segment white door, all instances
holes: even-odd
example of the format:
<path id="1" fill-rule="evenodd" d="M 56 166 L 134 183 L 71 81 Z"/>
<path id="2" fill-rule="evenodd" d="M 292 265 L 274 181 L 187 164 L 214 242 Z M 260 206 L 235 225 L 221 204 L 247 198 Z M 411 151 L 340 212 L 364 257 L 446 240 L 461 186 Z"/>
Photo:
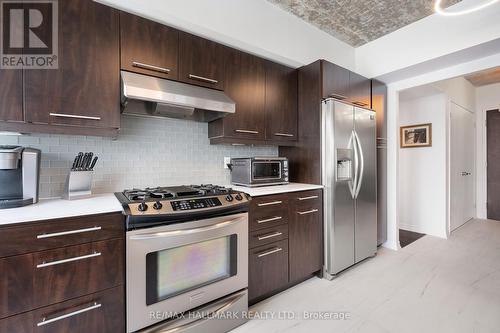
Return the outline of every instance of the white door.
<path id="1" fill-rule="evenodd" d="M 450 232 L 464 224 L 475 216 L 475 123 L 474 114 L 467 110 L 451 102 L 450 105 Z"/>

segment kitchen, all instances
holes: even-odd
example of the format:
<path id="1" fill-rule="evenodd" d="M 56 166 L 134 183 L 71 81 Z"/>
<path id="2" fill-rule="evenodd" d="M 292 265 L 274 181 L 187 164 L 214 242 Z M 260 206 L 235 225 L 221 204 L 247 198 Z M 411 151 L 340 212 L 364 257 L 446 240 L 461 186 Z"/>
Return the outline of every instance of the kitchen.
<path id="1" fill-rule="evenodd" d="M 176 24 L 169 25 L 116 4 L 86 0 L 46 1 L 44 6 L 27 9 L 2 3 L 3 10 L 52 14 L 52 29 L 29 28 L 44 45 L 54 43 L 49 51 L 55 55 L 56 68 L 3 67 L 0 71 L 0 153 L 1 159 L 0 266 L 5 273 L 0 289 L 0 332 L 225 332 L 244 324 L 259 313 L 251 310 L 313 280 L 331 281 L 351 271 L 346 269 L 370 264 L 381 245 L 387 241 L 385 164 L 387 87 L 382 81 L 371 79 L 321 57 L 296 66 L 278 59 L 200 34 Z M 34 48 L 11 49 L 21 59 Z M 232 318 L 221 318 L 230 311 L 239 314 Z M 344 315 L 339 312 L 332 321 Z"/>

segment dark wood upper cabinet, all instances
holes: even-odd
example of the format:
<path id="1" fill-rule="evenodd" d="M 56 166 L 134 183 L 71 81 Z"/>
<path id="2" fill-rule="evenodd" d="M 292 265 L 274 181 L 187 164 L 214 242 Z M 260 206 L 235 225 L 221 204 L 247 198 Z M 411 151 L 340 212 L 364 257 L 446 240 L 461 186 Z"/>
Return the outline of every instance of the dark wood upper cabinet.
<path id="1" fill-rule="evenodd" d="M 254 140 L 265 140 L 265 112 L 264 108 L 265 100 L 265 64 L 263 59 L 232 49 L 227 50 L 225 77 L 225 93 L 236 102 L 236 113 L 215 121 L 209 124 L 209 136 L 212 137 L 222 136 L 226 138 L 240 138 Z"/>
<path id="2" fill-rule="evenodd" d="M 354 104 L 363 107 L 367 108 L 371 108 L 371 80 L 368 79 L 360 75 L 350 71 L 350 86 L 349 101 Z"/>
<path id="3" fill-rule="evenodd" d="M 120 128 L 120 84 L 119 71 L 120 67 L 119 44 L 119 12 L 113 8 L 87 0 L 72 0 L 70 1 L 60 1 L 58 6 L 59 34 L 59 69 L 25 70 L 25 107 L 26 121 L 40 124 L 77 126 L 92 128 Z M 68 134 L 73 133 L 68 129 Z"/>
<path id="4" fill-rule="evenodd" d="M 23 75 L 22 70 L 0 69 L 0 120 L 7 121 L 23 121 L 23 86 L 22 88 L 23 80 Z"/>
<path id="5" fill-rule="evenodd" d="M 322 71 L 323 71 L 322 80 L 323 80 L 322 85 L 322 94 L 323 98 L 333 97 L 342 100 L 348 100 L 350 95 L 349 83 L 350 79 L 350 71 L 342 67 L 326 61 L 321 61 Z"/>
<path id="6" fill-rule="evenodd" d="M 179 80 L 191 84 L 198 85 L 221 90 L 224 89 L 224 67 L 227 48 L 222 45 L 212 41 L 183 32 L 179 32 Z"/>
<path id="7" fill-rule="evenodd" d="M 121 68 L 128 71 L 176 80 L 178 79 L 178 58 L 179 32 L 175 29 L 147 19 L 127 13 L 121 11 L 120 16 L 120 28 Z"/>
<path id="8" fill-rule="evenodd" d="M 282 65 L 270 62 L 266 62 L 265 106 L 266 120 L 266 139 L 273 141 L 297 141 L 297 120 L 298 116 L 297 105 L 298 76 L 296 70 Z"/>

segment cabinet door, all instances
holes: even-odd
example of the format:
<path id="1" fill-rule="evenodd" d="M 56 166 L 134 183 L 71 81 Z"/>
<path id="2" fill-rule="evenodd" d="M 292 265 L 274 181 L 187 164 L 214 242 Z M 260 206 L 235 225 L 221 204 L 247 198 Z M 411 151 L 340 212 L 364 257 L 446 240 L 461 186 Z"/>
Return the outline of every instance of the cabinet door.
<path id="1" fill-rule="evenodd" d="M 58 11 L 59 29 L 59 68 L 44 70 L 25 70 L 25 104 L 26 120 L 29 122 L 56 125 L 66 125 L 88 127 L 113 128 L 119 128 L 120 120 L 119 43 L 119 15 L 118 11 L 110 7 L 99 4 L 93 1 L 81 0 L 59 1 Z"/>
<path id="2" fill-rule="evenodd" d="M 178 77 L 178 52 L 179 34 L 177 30 L 147 19 L 127 13 L 121 11 L 120 16 L 120 28 L 121 68 L 128 71 L 176 80 Z"/>
<path id="3" fill-rule="evenodd" d="M 179 32 L 179 80 L 188 83 L 222 90 L 224 87 L 224 70 L 226 49 L 223 45 L 183 32 Z"/>
<path id="4" fill-rule="evenodd" d="M 322 91 L 323 98 L 333 97 L 342 100 L 348 100 L 350 95 L 349 81 L 350 79 L 350 71 L 344 68 L 334 64 L 326 61 L 322 61 L 323 81 L 323 93 Z"/>
<path id="5" fill-rule="evenodd" d="M 288 283 L 288 240 L 281 241 L 255 248 L 249 251 L 249 300 L 254 301 L 261 297 L 286 287 Z"/>
<path id="6" fill-rule="evenodd" d="M 297 282 L 305 278 L 322 269 L 323 258 L 322 215 L 322 196 L 321 191 L 290 194 L 295 199 L 290 199 L 289 241 L 290 266 L 290 282 Z"/>
<path id="7" fill-rule="evenodd" d="M 235 50 L 228 50 L 227 62 L 225 80 L 225 91 L 228 96 L 236 102 L 236 110 L 235 114 L 227 116 L 222 119 L 224 130 L 224 136 L 229 137 L 233 137 L 264 140 L 265 136 L 265 112 L 264 108 L 265 100 L 265 68 L 264 61 L 257 57 Z"/>
<path id="8" fill-rule="evenodd" d="M 2 318 L 29 310 L 33 308 L 34 301 L 33 278 L 33 257 L 30 253 L 26 255 L 16 256 L 0 259 L 0 270 L 1 274 L 0 283 L 0 318 Z"/>
<path id="9" fill-rule="evenodd" d="M 22 70 L 0 69 L 0 120 L 7 121 L 23 121 L 23 109 L 22 103 L 23 86 L 22 88 L 23 77 Z"/>
<path id="10" fill-rule="evenodd" d="M 274 141 L 297 141 L 298 95 L 298 77 L 295 69 L 270 62 L 266 62 L 266 67 L 265 101 L 266 123 L 266 139 Z"/>
<path id="11" fill-rule="evenodd" d="M 368 79 L 356 73 L 350 72 L 350 86 L 349 101 L 354 104 L 363 107 L 367 108 L 371 108 L 371 81 Z"/>

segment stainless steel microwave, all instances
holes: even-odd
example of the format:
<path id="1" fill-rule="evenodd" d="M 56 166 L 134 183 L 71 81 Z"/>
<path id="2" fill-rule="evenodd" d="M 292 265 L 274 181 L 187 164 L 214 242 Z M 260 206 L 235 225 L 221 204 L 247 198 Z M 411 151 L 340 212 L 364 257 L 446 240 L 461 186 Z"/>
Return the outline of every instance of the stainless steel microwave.
<path id="1" fill-rule="evenodd" d="M 251 158 L 235 158 L 231 159 L 231 183 L 235 185 L 239 185 L 251 187 L 264 186 L 268 185 L 289 184 L 289 178 L 288 159 L 284 157 L 255 157 Z"/>

